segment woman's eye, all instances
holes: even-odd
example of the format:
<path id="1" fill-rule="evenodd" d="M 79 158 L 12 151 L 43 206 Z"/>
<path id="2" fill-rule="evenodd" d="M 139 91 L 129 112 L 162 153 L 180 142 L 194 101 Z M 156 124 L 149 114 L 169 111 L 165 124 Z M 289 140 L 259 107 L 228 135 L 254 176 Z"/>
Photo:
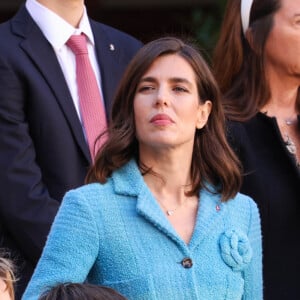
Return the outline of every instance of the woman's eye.
<path id="1" fill-rule="evenodd" d="M 143 92 L 150 91 L 154 89 L 154 87 L 152 86 L 146 85 L 148 86 L 140 86 L 138 89 L 139 92 Z"/>
<path id="2" fill-rule="evenodd" d="M 174 90 L 177 92 L 188 92 L 188 91 L 185 87 L 177 86 L 173 88 L 175 89 Z"/>
<path id="3" fill-rule="evenodd" d="M 296 25 L 300 25 L 300 18 L 295 19 L 294 21 Z"/>

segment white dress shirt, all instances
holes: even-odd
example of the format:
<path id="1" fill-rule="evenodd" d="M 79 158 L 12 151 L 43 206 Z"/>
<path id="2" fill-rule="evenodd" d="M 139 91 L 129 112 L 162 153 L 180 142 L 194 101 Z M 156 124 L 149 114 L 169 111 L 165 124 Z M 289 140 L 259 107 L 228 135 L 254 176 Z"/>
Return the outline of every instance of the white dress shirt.
<path id="1" fill-rule="evenodd" d="M 52 11 L 35 0 L 26 0 L 26 8 L 33 19 L 37 24 L 46 38 L 52 46 L 55 52 L 62 70 L 68 86 L 77 112 L 80 120 L 79 98 L 78 96 L 76 80 L 76 65 L 75 56 L 66 44 L 71 35 L 84 33 L 87 36 L 89 57 L 96 76 L 101 95 L 103 100 L 103 93 L 102 95 L 100 72 L 95 52 L 95 48 L 94 39 L 85 7 L 84 8 L 84 12 L 78 28 L 73 27 L 62 18 Z"/>

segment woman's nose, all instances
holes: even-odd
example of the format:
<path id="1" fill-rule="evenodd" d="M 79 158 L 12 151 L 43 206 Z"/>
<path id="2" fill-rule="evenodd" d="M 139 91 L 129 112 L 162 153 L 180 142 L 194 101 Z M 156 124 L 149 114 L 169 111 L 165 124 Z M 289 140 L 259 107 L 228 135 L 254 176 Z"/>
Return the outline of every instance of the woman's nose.
<path id="1" fill-rule="evenodd" d="M 170 94 L 166 88 L 162 87 L 158 89 L 157 96 L 155 104 L 157 105 L 161 105 L 166 106 L 164 105 L 169 105 L 170 101 Z"/>

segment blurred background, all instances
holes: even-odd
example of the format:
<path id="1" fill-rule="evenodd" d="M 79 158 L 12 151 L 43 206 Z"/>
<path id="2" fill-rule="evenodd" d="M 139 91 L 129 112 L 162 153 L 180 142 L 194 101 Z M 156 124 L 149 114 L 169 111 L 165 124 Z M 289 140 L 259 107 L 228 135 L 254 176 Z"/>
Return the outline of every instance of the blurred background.
<path id="1" fill-rule="evenodd" d="M 133 35 L 141 40 L 145 43 L 155 38 L 165 35 L 178 35 L 191 38 L 203 49 L 208 59 L 215 44 L 218 34 L 226 2 L 226 0 L 87 0 L 85 1 L 89 15 L 94 19 L 112 26 Z M 0 22 L 4 22 L 15 14 L 17 10 L 24 2 L 23 0 L 0 0 Z"/>

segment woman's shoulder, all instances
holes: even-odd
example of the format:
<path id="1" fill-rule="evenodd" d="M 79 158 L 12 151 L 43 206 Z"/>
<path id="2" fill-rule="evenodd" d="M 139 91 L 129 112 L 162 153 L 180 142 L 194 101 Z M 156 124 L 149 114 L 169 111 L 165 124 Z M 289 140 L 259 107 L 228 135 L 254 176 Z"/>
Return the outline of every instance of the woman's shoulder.
<path id="1" fill-rule="evenodd" d="M 93 203 L 97 203 L 102 200 L 100 199 L 105 199 L 111 195 L 112 188 L 111 187 L 111 181 L 109 178 L 106 183 L 103 184 L 98 182 L 86 184 L 76 188 L 68 191 L 65 195 L 63 202 L 75 202 L 82 203 L 82 205 L 93 205 Z"/>
<path id="2" fill-rule="evenodd" d="M 252 147 L 253 143 L 253 136 L 256 137 L 265 131 L 265 123 L 264 116 L 261 116 L 261 114 L 258 114 L 246 121 L 240 121 L 226 120 L 226 133 L 227 139 L 229 143 L 235 151 L 236 153 L 240 153 L 241 149 Z"/>
<path id="3" fill-rule="evenodd" d="M 230 210 L 232 215 L 236 215 L 238 217 L 236 218 L 245 219 L 245 220 L 250 218 L 250 219 L 254 217 L 259 219 L 259 214 L 258 207 L 256 203 L 253 198 L 249 197 L 249 196 L 242 193 L 237 193 L 235 197 L 227 202 L 228 207 Z"/>
<path id="4" fill-rule="evenodd" d="M 74 189 L 70 190 L 66 193 L 65 198 L 82 199 L 86 199 L 86 201 L 91 203 L 95 201 L 104 201 L 108 199 L 112 200 L 112 196 L 123 195 L 136 195 L 140 187 L 142 180 L 140 173 L 134 161 L 131 161 L 126 164 L 113 172 L 111 176 L 107 179 L 105 183 L 95 182 L 86 184 Z"/>
<path id="5" fill-rule="evenodd" d="M 235 197 L 228 201 L 229 206 L 230 205 L 249 208 L 249 206 L 253 207 L 257 206 L 257 205 L 253 199 L 249 196 L 240 192 L 238 192 L 235 196 Z"/>
<path id="6" fill-rule="evenodd" d="M 261 129 L 272 128 L 274 127 L 275 119 L 266 115 L 266 114 L 259 112 L 257 114 L 248 119 L 244 121 L 229 120 L 228 118 L 226 121 L 226 129 L 228 134 L 231 135 L 240 135 L 247 134 L 247 132 L 255 131 L 256 132 L 260 130 Z"/>
<path id="7" fill-rule="evenodd" d="M 224 206 L 228 209 L 232 211 L 242 212 L 243 210 L 246 214 L 247 213 L 249 212 L 249 208 L 252 209 L 256 209 L 257 205 L 253 199 L 249 196 L 245 194 L 239 192 L 232 198 L 225 202 L 221 202 L 221 194 L 219 194 L 216 187 L 212 185 L 207 184 L 207 188 L 202 190 L 200 197 L 202 200 L 204 205 L 211 205 L 211 204 L 219 206 L 219 205 Z"/>
<path id="8" fill-rule="evenodd" d="M 107 183 L 103 184 L 102 184 L 98 182 L 93 182 L 95 183 L 91 183 L 85 184 L 74 189 L 69 190 L 67 193 L 68 196 L 68 194 L 77 195 L 85 195 L 97 193 L 102 190 Z"/>
<path id="9" fill-rule="evenodd" d="M 246 131 L 247 123 L 245 122 L 229 120 L 227 120 L 226 123 L 226 133 L 228 137 L 234 137 L 241 136 L 245 135 Z"/>

